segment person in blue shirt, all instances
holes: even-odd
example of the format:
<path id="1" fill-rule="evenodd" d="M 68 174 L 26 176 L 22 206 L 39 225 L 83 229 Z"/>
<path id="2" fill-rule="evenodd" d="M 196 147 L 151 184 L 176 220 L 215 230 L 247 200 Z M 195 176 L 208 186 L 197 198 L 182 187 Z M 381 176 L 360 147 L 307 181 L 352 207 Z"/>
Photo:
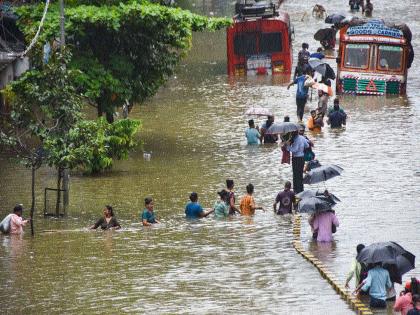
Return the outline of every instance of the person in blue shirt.
<path id="1" fill-rule="evenodd" d="M 147 197 L 146 199 L 145 197 L 145 209 L 144 209 L 141 217 L 143 226 L 150 226 L 157 223 L 161 223 L 155 218 L 154 207 L 154 203 L 152 198 L 151 197 Z"/>
<path id="2" fill-rule="evenodd" d="M 308 96 L 309 87 L 305 85 L 305 81 L 310 78 L 311 78 L 312 74 L 312 70 L 311 69 L 307 69 L 305 74 L 299 76 L 292 82 L 287 86 L 288 90 L 292 85 L 297 84 L 296 100 L 297 110 L 297 116 L 299 121 L 301 122 L 303 118 L 304 113 L 304 109 L 307 102 Z"/>
<path id="3" fill-rule="evenodd" d="M 185 213 L 187 218 L 200 218 L 208 216 L 210 213 L 214 212 L 214 209 L 210 209 L 206 211 L 202 208 L 202 207 L 198 202 L 198 195 L 196 192 L 192 192 L 189 197 L 190 201 L 186 206 L 185 209 Z"/>
<path id="4" fill-rule="evenodd" d="M 261 136 L 259 132 L 255 127 L 255 124 L 253 119 L 252 119 L 248 121 L 249 126 L 250 127 L 245 130 L 245 135 L 247 139 L 247 143 L 248 145 L 252 145 L 259 144 Z"/>
<path id="5" fill-rule="evenodd" d="M 365 292 L 369 290 L 370 300 L 370 307 L 375 308 L 386 308 L 386 302 L 387 292 L 392 286 L 392 284 L 388 270 L 381 267 L 381 263 L 376 263 L 373 268 L 368 271 L 367 278 L 363 282 L 361 290 Z"/>
<path id="6" fill-rule="evenodd" d="M 309 147 L 309 143 L 308 140 L 297 132 L 293 132 L 291 141 L 288 141 L 286 148 L 292 155 L 293 184 L 293 189 L 296 194 L 304 190 L 303 183 L 303 172 L 305 163 L 304 158 L 304 153 L 305 149 Z"/>

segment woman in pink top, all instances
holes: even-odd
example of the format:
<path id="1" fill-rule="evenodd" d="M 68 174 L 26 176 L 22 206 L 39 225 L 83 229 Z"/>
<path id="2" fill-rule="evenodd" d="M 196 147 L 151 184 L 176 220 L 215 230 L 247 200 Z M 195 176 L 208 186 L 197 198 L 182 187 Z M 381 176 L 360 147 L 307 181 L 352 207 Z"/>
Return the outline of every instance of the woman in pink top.
<path id="1" fill-rule="evenodd" d="M 401 312 L 402 315 L 407 315 L 408 311 L 412 309 L 413 309 L 412 298 L 412 286 L 415 293 L 420 289 L 420 285 L 419 281 L 415 278 L 412 278 L 411 281 L 407 281 L 405 285 L 405 290 L 401 292 L 399 297 L 397 298 L 393 309 L 397 312 Z"/>
<path id="2" fill-rule="evenodd" d="M 10 234 L 22 234 L 23 232 L 23 226 L 24 226 L 30 221 L 26 220 L 23 220 L 22 217 L 23 206 L 20 204 L 14 207 L 13 213 L 10 222 Z"/>
<path id="3" fill-rule="evenodd" d="M 332 227 L 333 223 L 337 228 L 339 226 L 339 222 L 337 218 L 334 213 L 335 212 L 329 211 L 325 212 L 323 212 L 316 214 L 312 224 L 313 232 L 317 232 L 317 241 L 320 242 L 331 242 L 332 240 Z"/>

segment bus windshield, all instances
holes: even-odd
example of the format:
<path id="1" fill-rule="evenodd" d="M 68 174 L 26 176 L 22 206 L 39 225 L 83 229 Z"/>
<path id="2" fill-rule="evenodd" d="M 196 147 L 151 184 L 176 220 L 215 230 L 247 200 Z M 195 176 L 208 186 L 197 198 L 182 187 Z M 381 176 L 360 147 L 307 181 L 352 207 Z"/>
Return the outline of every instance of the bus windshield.
<path id="1" fill-rule="evenodd" d="M 354 68 L 367 69 L 369 64 L 369 45 L 367 44 L 347 44 L 346 46 L 345 55 L 344 66 L 350 68 Z"/>
<path id="2" fill-rule="evenodd" d="M 402 65 L 402 61 L 403 51 L 402 47 L 385 45 L 380 45 L 379 48 L 378 61 L 377 66 L 378 70 L 400 70 Z"/>

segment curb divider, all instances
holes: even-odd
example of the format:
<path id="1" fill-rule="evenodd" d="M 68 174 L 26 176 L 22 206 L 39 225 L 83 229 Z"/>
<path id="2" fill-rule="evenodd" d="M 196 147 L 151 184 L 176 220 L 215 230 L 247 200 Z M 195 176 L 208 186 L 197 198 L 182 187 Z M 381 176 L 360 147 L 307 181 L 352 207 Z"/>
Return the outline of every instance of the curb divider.
<path id="1" fill-rule="evenodd" d="M 309 252 L 304 249 L 301 242 L 301 215 L 295 215 L 293 222 L 293 239 L 292 244 L 296 251 L 316 268 L 324 279 L 331 285 L 336 292 L 358 315 L 373 315 L 373 314 L 369 307 L 362 302 L 357 297 L 353 296 L 351 291 L 343 287 L 333 273 L 319 260 L 313 255 Z"/>

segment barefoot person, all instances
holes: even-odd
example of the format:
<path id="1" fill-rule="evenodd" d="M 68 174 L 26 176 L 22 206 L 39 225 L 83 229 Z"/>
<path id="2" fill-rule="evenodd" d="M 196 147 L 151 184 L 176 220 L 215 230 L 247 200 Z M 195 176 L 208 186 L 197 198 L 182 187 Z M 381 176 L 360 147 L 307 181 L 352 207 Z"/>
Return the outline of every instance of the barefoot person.
<path id="1" fill-rule="evenodd" d="M 95 224 L 90 227 L 90 229 L 97 229 L 99 226 L 102 230 L 115 229 L 120 229 L 121 227 L 114 215 L 113 209 L 111 205 L 106 205 L 103 210 L 103 217 L 100 218 Z"/>

